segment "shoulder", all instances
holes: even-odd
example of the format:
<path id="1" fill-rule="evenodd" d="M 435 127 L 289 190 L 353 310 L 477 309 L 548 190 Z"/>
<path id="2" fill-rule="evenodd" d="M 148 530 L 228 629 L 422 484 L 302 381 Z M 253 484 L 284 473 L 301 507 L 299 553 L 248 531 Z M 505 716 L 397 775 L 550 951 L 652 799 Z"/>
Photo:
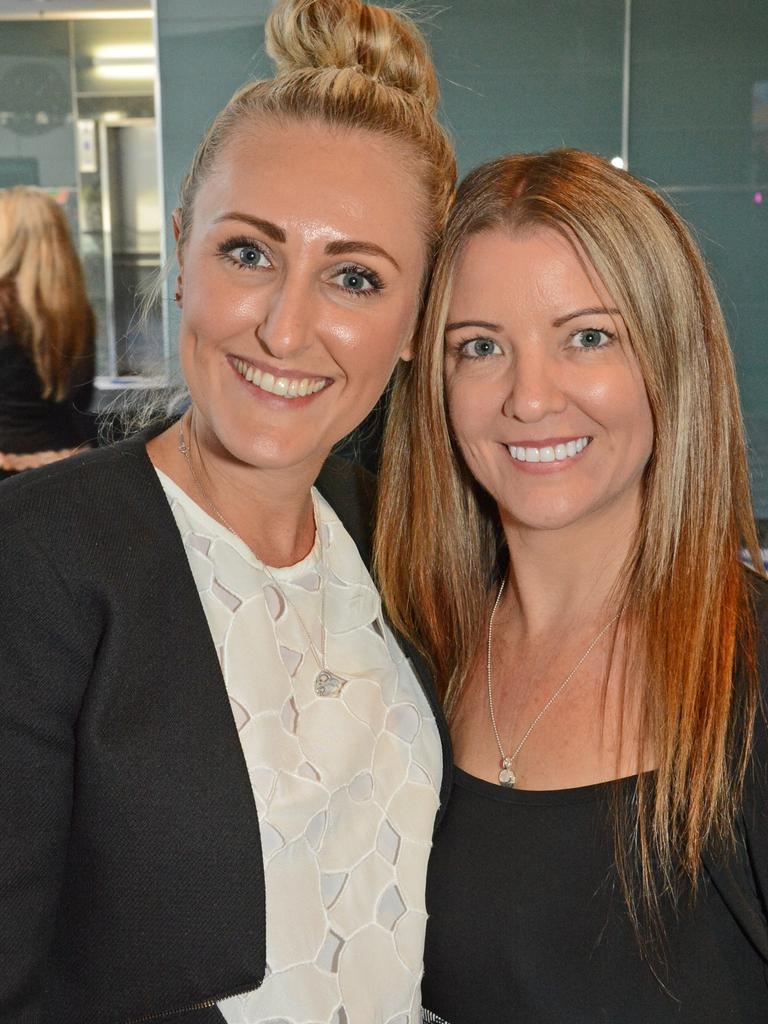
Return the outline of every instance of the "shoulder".
<path id="1" fill-rule="evenodd" d="M 768 579 L 750 570 L 747 570 L 748 589 L 754 618 L 755 638 L 757 651 L 758 671 L 764 700 L 768 700 Z"/>
<path id="2" fill-rule="evenodd" d="M 375 506 L 376 478 L 362 466 L 337 456 L 330 456 L 324 464 L 316 483 L 317 488 L 339 517 L 343 525 L 355 542 L 366 565 L 370 566 L 372 530 Z"/>
<path id="3" fill-rule="evenodd" d="M 100 562 L 120 563 L 122 554 L 135 557 L 143 547 L 151 551 L 158 541 L 158 530 L 173 530 L 173 521 L 162 488 L 146 453 L 145 438 L 138 436 L 106 448 L 84 452 L 45 467 L 25 472 L 0 483 L 0 557 L 6 569 L 33 550 L 67 568 L 68 573 L 78 565 L 93 567 Z"/>
<path id="4" fill-rule="evenodd" d="M 73 503 L 78 506 L 98 495 L 107 495 L 113 491 L 135 494 L 148 486 L 151 476 L 143 442 L 137 438 L 105 448 L 85 451 L 36 470 L 30 470 L 4 482 L 0 489 L 0 518 L 17 514 L 22 510 L 31 514 L 48 512 L 60 507 L 63 511 Z M 100 513 L 100 506 L 89 508 L 89 518 Z"/>
<path id="5" fill-rule="evenodd" d="M 761 795 L 768 799 L 768 580 L 747 568 L 746 573 L 748 594 L 753 617 L 752 621 L 753 631 L 750 638 L 750 644 L 755 643 L 748 660 L 740 657 L 737 669 L 740 695 L 747 665 L 753 666 L 757 676 L 756 711 L 752 735 L 752 755 L 753 781 Z"/>
<path id="6" fill-rule="evenodd" d="M 330 455 L 324 464 L 317 481 L 318 488 L 329 503 L 336 507 L 335 503 L 359 505 L 371 510 L 375 501 L 376 477 L 361 465 L 339 456 Z"/>

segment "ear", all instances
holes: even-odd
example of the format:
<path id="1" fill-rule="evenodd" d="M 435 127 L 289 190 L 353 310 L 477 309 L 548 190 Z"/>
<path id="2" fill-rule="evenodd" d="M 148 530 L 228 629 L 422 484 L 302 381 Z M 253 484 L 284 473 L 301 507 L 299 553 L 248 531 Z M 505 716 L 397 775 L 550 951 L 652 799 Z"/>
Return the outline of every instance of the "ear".
<path id="1" fill-rule="evenodd" d="M 177 208 L 173 211 L 172 218 L 172 224 L 174 239 L 176 243 L 176 259 L 180 270 L 183 270 L 183 249 L 178 245 L 181 233 L 181 223 L 182 213 L 181 208 Z"/>
<path id="2" fill-rule="evenodd" d="M 181 305 L 183 282 L 182 276 L 183 268 L 183 250 L 178 246 L 181 230 L 181 208 L 177 208 L 173 211 L 172 218 L 172 224 L 174 239 L 176 243 L 176 258 L 179 269 L 176 279 L 176 287 L 174 299 L 177 305 Z"/>
<path id="3" fill-rule="evenodd" d="M 177 208 L 173 211 L 172 218 L 172 224 L 175 243 L 178 243 L 181 231 L 181 217 L 182 213 L 181 208 Z"/>
<path id="4" fill-rule="evenodd" d="M 402 361 L 406 362 L 410 362 L 414 358 L 413 341 L 409 341 L 403 348 L 401 352 L 399 357 Z"/>

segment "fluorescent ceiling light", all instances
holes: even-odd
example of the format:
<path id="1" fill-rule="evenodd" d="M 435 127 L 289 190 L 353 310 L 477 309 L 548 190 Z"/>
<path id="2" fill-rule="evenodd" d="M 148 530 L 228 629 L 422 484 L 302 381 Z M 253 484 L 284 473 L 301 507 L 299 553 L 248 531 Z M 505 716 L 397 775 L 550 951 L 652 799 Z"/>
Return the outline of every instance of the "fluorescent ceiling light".
<path id="1" fill-rule="evenodd" d="M 94 76 L 101 79 L 129 81 L 140 80 L 152 80 L 155 76 L 155 64 L 147 63 L 135 64 L 105 63 L 94 66 L 93 71 Z"/>
<path id="2" fill-rule="evenodd" d="M 136 43 L 130 44 L 102 45 L 94 48 L 93 55 L 95 60 L 100 61 L 147 60 L 153 60 L 155 55 L 153 43 Z"/>

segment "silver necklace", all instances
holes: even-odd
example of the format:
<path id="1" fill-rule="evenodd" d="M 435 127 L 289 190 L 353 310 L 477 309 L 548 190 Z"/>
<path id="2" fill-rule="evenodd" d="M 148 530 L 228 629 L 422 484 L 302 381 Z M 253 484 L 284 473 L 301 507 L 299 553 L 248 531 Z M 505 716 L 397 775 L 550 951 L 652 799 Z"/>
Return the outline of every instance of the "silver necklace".
<path id="1" fill-rule="evenodd" d="M 529 725 L 518 744 L 509 756 L 505 754 L 497 726 L 494 709 L 492 687 L 492 651 L 493 621 L 505 587 L 506 580 L 502 580 L 489 620 L 487 643 L 487 685 L 490 717 L 501 760 L 501 767 L 498 775 L 499 785 L 506 787 L 514 787 L 517 781 L 512 765 L 531 734 L 540 721 L 557 700 L 588 657 L 599 641 L 620 616 L 620 612 L 606 624 L 594 638 L 580 659 L 552 694 Z"/>
<path id="2" fill-rule="evenodd" d="M 320 647 L 319 652 L 313 640 L 310 632 L 298 610 L 266 563 L 261 560 L 261 567 L 295 615 L 307 639 L 310 650 L 319 670 L 314 680 L 314 690 L 317 695 L 323 697 L 331 697 L 339 695 L 347 680 L 328 668 L 326 658 L 325 598 L 328 573 L 319 512 L 313 495 L 312 499 L 316 532 L 320 556 L 321 576 Z M 220 523 L 235 536 L 240 537 L 220 511 L 207 492 L 194 467 L 190 449 L 185 440 L 182 417 L 179 421 L 178 449 L 184 458 L 197 489 Z"/>

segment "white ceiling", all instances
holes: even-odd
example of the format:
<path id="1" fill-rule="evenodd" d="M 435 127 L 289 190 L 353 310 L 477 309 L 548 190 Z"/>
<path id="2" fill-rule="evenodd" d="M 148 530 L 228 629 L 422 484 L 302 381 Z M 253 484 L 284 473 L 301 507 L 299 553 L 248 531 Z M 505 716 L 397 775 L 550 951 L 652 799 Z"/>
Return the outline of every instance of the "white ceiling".
<path id="1" fill-rule="evenodd" d="M 151 0 L 0 0 L 0 19 L 45 19 L 111 17 L 118 15 L 127 16 L 147 16 L 151 11 Z"/>

